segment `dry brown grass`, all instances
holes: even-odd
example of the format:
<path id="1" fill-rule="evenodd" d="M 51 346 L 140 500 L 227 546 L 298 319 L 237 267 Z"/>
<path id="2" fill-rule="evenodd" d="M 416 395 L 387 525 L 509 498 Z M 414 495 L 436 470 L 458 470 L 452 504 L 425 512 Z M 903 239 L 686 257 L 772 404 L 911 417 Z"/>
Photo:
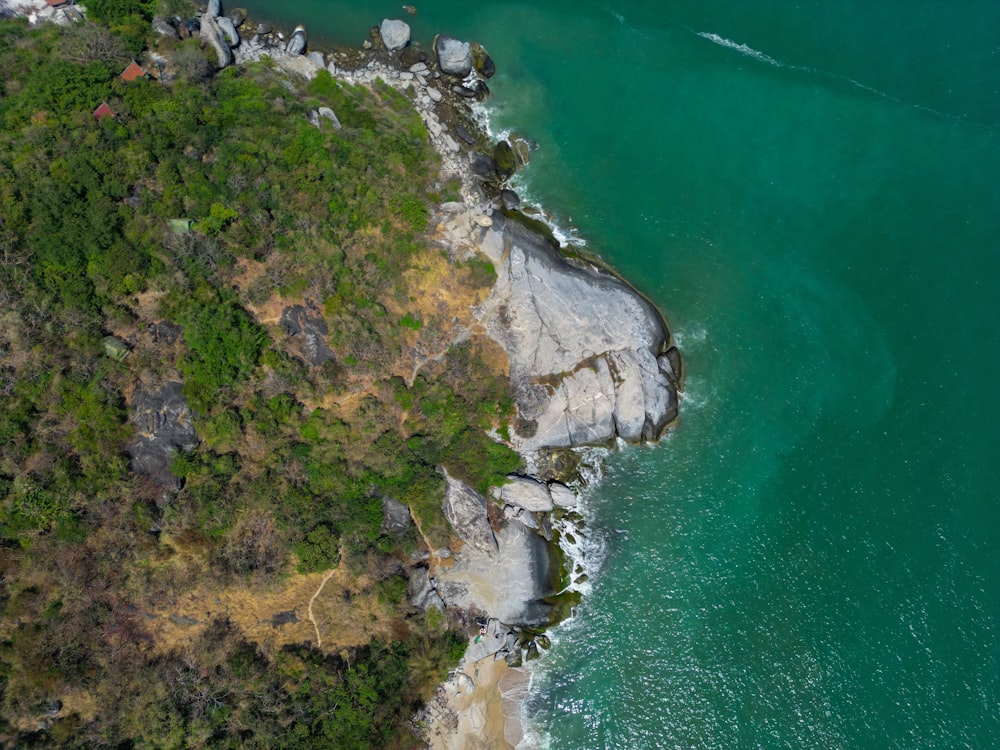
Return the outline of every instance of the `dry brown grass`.
<path id="1" fill-rule="evenodd" d="M 287 644 L 316 644 L 315 628 L 308 618 L 309 601 L 323 582 L 326 573 L 292 574 L 267 584 L 239 583 L 220 585 L 205 583 L 164 602 L 153 610 L 149 628 L 154 637 L 156 649 L 164 653 L 182 649 L 195 640 L 212 620 L 221 617 L 227 619 L 247 640 L 259 644 L 266 652 L 273 653 Z M 355 576 L 342 565 L 332 575 L 313 604 L 313 614 L 322 638 L 322 651 L 329 653 L 366 644 L 374 637 L 389 638 L 392 633 L 393 611 L 379 603 L 371 581 L 365 575 Z M 276 614 L 295 611 L 298 622 L 275 626 L 272 621 Z M 197 624 L 179 624 L 170 617 L 196 620 Z M 191 558 L 185 564 L 198 564 Z"/>

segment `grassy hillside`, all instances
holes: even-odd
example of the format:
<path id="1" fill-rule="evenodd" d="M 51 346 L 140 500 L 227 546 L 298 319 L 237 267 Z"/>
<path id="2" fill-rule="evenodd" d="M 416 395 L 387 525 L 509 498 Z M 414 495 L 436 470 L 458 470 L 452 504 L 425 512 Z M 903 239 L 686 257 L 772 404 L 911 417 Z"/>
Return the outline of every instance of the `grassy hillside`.
<path id="1" fill-rule="evenodd" d="M 406 606 L 405 573 L 420 548 L 448 543 L 439 465 L 481 489 L 518 466 L 517 456 L 485 434 L 513 416 L 502 354 L 481 337 L 450 344 L 495 277 L 485 261 L 454 262 L 427 240 L 430 207 L 445 194 L 423 125 L 402 94 L 340 85 L 324 74 L 310 83 L 281 77 L 264 65 L 212 74 L 195 41 L 157 43 L 176 79 L 121 81 L 117 74 L 149 45 L 144 4 L 101 2 L 93 15 L 104 22 L 29 30 L 21 21 L 0 21 L 0 640 L 0 742 L 85 747 L 406 747 L 414 744 L 406 719 L 464 648 L 465 636 Z M 132 470 L 126 450 L 137 434 L 128 416 L 133 392 L 172 380 L 182 382 L 200 445 L 172 462 L 183 487 L 176 493 Z M 295 304 L 307 309 L 325 325 L 326 361 L 312 365 L 278 321 Z M 405 503 L 418 523 L 402 536 L 382 532 L 382 502 L 388 497 Z M 309 124 L 308 111 L 331 106 L 344 128 Z M 92 112 L 104 101 L 117 116 L 97 119 Z M 129 349 L 108 350 L 109 335 Z"/>

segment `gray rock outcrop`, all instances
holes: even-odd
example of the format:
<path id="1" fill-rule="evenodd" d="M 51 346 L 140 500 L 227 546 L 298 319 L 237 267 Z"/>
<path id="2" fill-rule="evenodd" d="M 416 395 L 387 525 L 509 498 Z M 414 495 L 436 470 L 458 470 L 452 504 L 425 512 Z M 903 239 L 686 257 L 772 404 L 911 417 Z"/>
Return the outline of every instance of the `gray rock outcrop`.
<path id="1" fill-rule="evenodd" d="M 302 305 L 294 305 L 283 310 L 279 321 L 287 336 L 289 353 L 309 365 L 318 366 L 334 359 L 334 355 L 325 340 L 328 330 L 327 324 L 319 313 Z"/>
<path id="2" fill-rule="evenodd" d="M 221 0 L 208 0 L 206 8 L 206 12 L 213 18 L 217 17 L 221 15 Z"/>
<path id="3" fill-rule="evenodd" d="M 342 125 L 334 112 L 331 108 L 323 106 L 325 107 L 319 107 L 317 111 L 319 117 L 324 118 L 331 122 L 336 129 L 340 129 Z"/>
<path id="4" fill-rule="evenodd" d="M 577 495 L 568 487 L 558 482 L 554 482 L 549 485 L 549 490 L 552 501 L 555 506 L 563 508 L 575 508 L 578 502 Z"/>
<path id="5" fill-rule="evenodd" d="M 148 476 L 165 489 L 174 491 L 180 488 L 181 480 L 170 472 L 170 464 L 176 452 L 193 450 L 199 442 L 192 424 L 192 413 L 182 394 L 182 383 L 175 381 L 168 381 L 157 387 L 151 387 L 140 384 L 134 392 L 130 406 L 130 420 L 135 427 L 135 436 L 127 448 L 133 471 Z"/>
<path id="6" fill-rule="evenodd" d="M 506 351 L 522 424 L 512 435 L 516 449 L 526 454 L 544 447 L 564 447 L 606 443 L 618 436 L 631 441 L 657 438 L 677 414 L 677 374 L 663 365 L 671 348 L 670 334 L 655 308 L 612 274 L 585 264 L 568 265 L 549 241 L 515 221 L 499 218 L 480 244 L 498 271 L 498 281 L 480 314 L 488 332 Z"/>
<path id="7" fill-rule="evenodd" d="M 228 43 L 231 47 L 237 47 L 240 43 L 240 37 L 235 25 L 231 19 L 224 16 L 216 17 L 216 22 L 225 36 Z"/>
<path id="8" fill-rule="evenodd" d="M 151 26 L 153 31 L 161 36 L 165 36 L 172 39 L 176 40 L 180 39 L 177 29 L 170 23 L 161 16 L 156 16 L 152 19 Z"/>
<path id="9" fill-rule="evenodd" d="M 402 536 L 408 531 L 411 521 L 409 511 L 406 505 L 390 497 L 382 497 L 383 518 L 381 528 L 381 532 L 387 534 L 391 534 L 395 536 Z"/>
<path id="10" fill-rule="evenodd" d="M 487 515 L 486 500 L 472 489 L 460 481 L 445 473 L 445 477 L 447 482 L 444 509 L 445 516 L 463 542 L 488 556 L 495 555 L 498 550 L 498 543 L 490 526 Z"/>
<path id="11" fill-rule="evenodd" d="M 472 58 L 469 44 L 447 36 L 439 36 L 435 38 L 434 47 L 440 70 L 445 73 L 464 78 L 472 71 Z"/>
<path id="12" fill-rule="evenodd" d="M 387 49 L 391 51 L 399 50 L 409 44 L 411 37 L 411 31 L 409 25 L 402 20 L 394 19 L 384 19 L 381 23 L 380 29 L 382 41 Z"/>
<path id="13" fill-rule="evenodd" d="M 218 67 L 223 68 L 233 63 L 234 57 L 224 33 L 214 17 L 210 13 L 206 13 L 201 16 L 200 35 L 201 39 L 211 46 L 216 55 Z"/>

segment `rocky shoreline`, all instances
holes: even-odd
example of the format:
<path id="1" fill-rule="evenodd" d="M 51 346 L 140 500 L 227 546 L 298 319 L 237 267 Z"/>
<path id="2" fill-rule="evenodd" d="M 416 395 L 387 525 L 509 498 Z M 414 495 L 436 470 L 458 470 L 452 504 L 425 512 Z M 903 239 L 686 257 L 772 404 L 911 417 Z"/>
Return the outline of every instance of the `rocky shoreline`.
<path id="1" fill-rule="evenodd" d="M 442 164 L 442 179 L 460 184 L 461 200 L 442 204 L 434 217 L 432 239 L 455 260 L 485 256 L 494 266 L 498 279 L 488 298 L 474 311 L 477 333 L 492 338 L 507 355 L 518 418 L 503 437 L 522 457 L 524 470 L 486 498 L 447 474 L 445 513 L 461 543 L 454 549 L 431 550 L 410 569 L 410 597 L 415 606 L 460 612 L 462 621 L 480 626 L 461 663 L 417 721 L 431 747 L 467 747 L 467 733 L 483 729 L 469 724 L 471 695 L 484 702 L 483 715 L 502 716 L 491 738 L 513 747 L 524 739 L 518 718 L 529 675 L 516 671 L 549 646 L 543 630 L 567 615 L 566 595 L 579 591 L 583 576 L 564 569 L 559 527 L 580 522 L 575 489 L 582 485 L 580 447 L 657 440 L 677 418 L 683 366 L 661 313 L 644 297 L 598 261 L 561 247 L 544 223 L 522 211 L 518 196 L 506 186 L 516 169 L 527 162 L 530 148 L 522 140 L 494 142 L 477 121 L 470 104 L 487 96 L 495 65 L 483 46 L 439 35 L 426 50 L 410 39 L 409 25 L 399 19 L 384 19 L 361 49 L 309 50 L 306 30 L 299 26 L 287 38 L 266 23 L 254 24 L 239 8 L 224 15 L 219 0 L 212 0 L 198 19 L 156 19 L 157 33 L 179 38 L 196 34 L 214 51 L 218 67 L 268 61 L 288 75 L 311 79 L 324 70 L 341 83 L 370 86 L 378 80 L 408 95 L 419 113 Z M 315 127 L 341 127 L 336 112 L 324 107 L 308 113 Z M 502 697 L 498 684 L 513 685 Z"/>

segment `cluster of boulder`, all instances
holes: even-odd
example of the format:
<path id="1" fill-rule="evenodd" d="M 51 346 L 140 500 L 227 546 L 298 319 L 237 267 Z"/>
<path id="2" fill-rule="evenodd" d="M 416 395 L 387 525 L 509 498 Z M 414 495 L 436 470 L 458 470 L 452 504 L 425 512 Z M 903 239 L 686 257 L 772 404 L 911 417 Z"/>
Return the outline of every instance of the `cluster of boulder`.
<path id="1" fill-rule="evenodd" d="M 220 69 L 238 62 L 260 58 L 265 54 L 279 53 L 293 56 L 304 55 L 307 45 L 307 36 L 304 27 L 298 26 L 287 40 L 268 23 L 260 23 L 250 39 L 242 39 L 240 31 L 249 17 L 245 9 L 237 8 L 223 15 L 221 0 L 208 0 L 205 12 L 196 18 L 183 19 L 177 18 L 168 19 L 161 16 L 154 17 L 152 24 L 154 30 L 161 35 L 176 39 L 181 39 L 197 35 L 215 53 L 217 65 Z M 238 56 L 238 51 L 243 51 L 242 55 Z"/>

